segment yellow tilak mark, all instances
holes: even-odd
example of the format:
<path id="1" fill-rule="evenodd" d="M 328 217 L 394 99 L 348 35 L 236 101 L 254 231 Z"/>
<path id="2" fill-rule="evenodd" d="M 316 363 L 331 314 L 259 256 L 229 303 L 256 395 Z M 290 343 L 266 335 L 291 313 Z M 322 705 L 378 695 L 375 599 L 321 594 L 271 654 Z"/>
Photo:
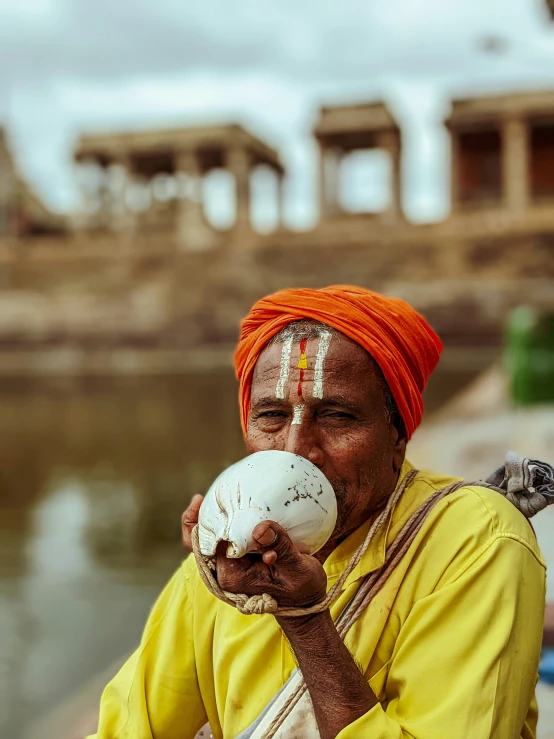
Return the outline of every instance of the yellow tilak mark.
<path id="1" fill-rule="evenodd" d="M 306 355 L 302 353 L 299 360 L 297 367 L 297 368 L 302 369 L 307 369 L 308 367 L 308 361 Z"/>

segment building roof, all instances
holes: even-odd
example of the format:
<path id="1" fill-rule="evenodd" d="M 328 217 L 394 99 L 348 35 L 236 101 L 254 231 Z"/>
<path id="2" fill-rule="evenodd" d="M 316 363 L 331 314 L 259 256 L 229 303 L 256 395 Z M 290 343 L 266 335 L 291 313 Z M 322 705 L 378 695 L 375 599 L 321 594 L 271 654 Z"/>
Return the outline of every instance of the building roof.
<path id="1" fill-rule="evenodd" d="M 255 164 L 265 164 L 280 172 L 285 170 L 277 151 L 238 124 L 228 124 L 128 132 L 84 135 L 80 138 L 74 154 L 76 160 L 94 159 L 105 165 L 119 161 L 124 157 L 128 158 L 133 169 L 143 172 L 152 166 L 156 171 L 173 171 L 175 153 L 193 152 L 197 154 L 202 171 L 206 171 L 223 165 L 225 151 L 235 146 L 245 147 L 249 152 Z"/>
<path id="2" fill-rule="evenodd" d="M 392 113 L 386 104 L 380 100 L 376 102 L 322 107 L 313 133 L 320 142 L 329 145 L 347 149 L 371 147 L 375 145 L 375 135 L 387 131 L 392 131 L 399 134 L 400 129 Z"/>
<path id="3" fill-rule="evenodd" d="M 550 90 L 507 94 L 502 94 L 456 99 L 452 101 L 451 113 L 445 122 L 449 128 L 462 128 L 491 123 L 496 123 L 504 118 L 515 115 L 533 118 L 549 118 L 554 119 L 554 91 Z"/>

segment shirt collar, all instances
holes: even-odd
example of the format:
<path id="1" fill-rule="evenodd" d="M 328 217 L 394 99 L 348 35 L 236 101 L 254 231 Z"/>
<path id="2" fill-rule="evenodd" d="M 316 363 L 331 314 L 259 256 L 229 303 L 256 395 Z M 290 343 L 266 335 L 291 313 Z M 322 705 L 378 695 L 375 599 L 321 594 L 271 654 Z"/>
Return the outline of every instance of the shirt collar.
<path id="1" fill-rule="evenodd" d="M 401 509 L 405 495 L 402 495 L 400 499 L 390 511 L 383 525 L 374 536 L 361 560 L 348 577 L 344 583 L 343 590 L 355 581 L 380 568 L 384 563 L 385 559 L 387 539 L 391 524 L 397 510 Z M 342 542 L 329 556 L 323 565 L 327 574 L 330 586 L 339 577 L 358 548 L 364 540 L 376 516 L 372 516 Z M 397 488 L 409 472 L 415 468 L 405 459 L 401 469 L 397 484 Z"/>

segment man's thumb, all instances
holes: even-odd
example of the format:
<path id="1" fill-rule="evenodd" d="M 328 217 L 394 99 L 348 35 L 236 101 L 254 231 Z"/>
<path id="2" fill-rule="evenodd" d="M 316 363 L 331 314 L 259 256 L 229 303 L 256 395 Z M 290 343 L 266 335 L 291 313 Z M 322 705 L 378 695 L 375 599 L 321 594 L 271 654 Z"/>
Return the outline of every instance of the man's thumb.
<path id="1" fill-rule="evenodd" d="M 259 551 L 263 552 L 268 550 L 272 550 L 276 552 L 279 559 L 283 559 L 291 557 L 296 558 L 299 553 L 295 546 L 292 542 L 286 530 L 277 523 L 270 521 L 266 521 L 257 525 L 253 531 L 253 537 L 258 547 Z"/>

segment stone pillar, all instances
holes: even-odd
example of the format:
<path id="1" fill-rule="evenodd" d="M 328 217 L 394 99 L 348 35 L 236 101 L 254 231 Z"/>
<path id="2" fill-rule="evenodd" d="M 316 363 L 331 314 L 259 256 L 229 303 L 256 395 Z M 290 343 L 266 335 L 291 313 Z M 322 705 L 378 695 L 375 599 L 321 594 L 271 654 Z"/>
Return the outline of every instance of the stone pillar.
<path id="1" fill-rule="evenodd" d="M 280 171 L 276 171 L 276 200 L 277 198 L 276 207 L 277 214 L 276 225 L 276 229 L 281 229 L 284 225 L 284 182 L 285 180 L 284 173 Z"/>
<path id="2" fill-rule="evenodd" d="M 318 180 L 319 212 L 319 217 L 321 221 L 328 213 L 327 173 L 326 171 L 327 155 L 327 149 L 324 144 L 320 142 L 319 145 L 319 156 L 318 163 L 319 167 Z"/>
<path id="3" fill-rule="evenodd" d="M 74 226 L 77 231 L 99 226 L 101 222 L 102 198 L 102 182 L 104 174 L 99 163 L 94 158 L 88 158 L 84 160 L 78 160 L 75 164 L 75 174 L 77 187 L 80 198 L 79 212 L 74 219 Z"/>
<path id="4" fill-rule="evenodd" d="M 111 189 L 113 222 L 114 229 L 120 232 L 127 237 L 132 236 L 136 223 L 135 215 L 129 207 L 127 200 L 128 191 L 132 181 L 132 165 L 131 160 L 128 154 L 122 153 L 113 160 L 111 164 L 120 168 L 119 181 L 116 181 L 114 185 Z"/>
<path id="5" fill-rule="evenodd" d="M 460 209 L 460 159 L 459 136 L 457 131 L 449 130 L 450 140 L 450 148 L 451 152 L 450 163 L 450 189 L 451 213 L 456 214 Z"/>
<path id="6" fill-rule="evenodd" d="M 2 143 L 2 130 L 0 127 L 0 238 L 10 235 L 11 226 L 10 221 L 10 205 L 14 189 L 14 179 L 9 160 L 1 145 Z"/>
<path id="7" fill-rule="evenodd" d="M 98 207 L 98 211 L 96 221 L 96 225 L 103 229 L 107 229 L 111 228 L 112 222 L 112 195 L 110 187 L 110 167 L 108 163 L 98 162 Z"/>
<path id="8" fill-rule="evenodd" d="M 390 198 L 389 205 L 384 214 L 385 220 L 392 222 L 397 220 L 401 217 L 402 211 L 401 195 L 402 193 L 402 172 L 401 149 L 401 140 L 399 132 L 391 130 L 379 133 L 376 141 L 378 148 L 385 150 L 389 155 L 391 163 Z"/>
<path id="9" fill-rule="evenodd" d="M 186 192 L 184 200 L 198 204 L 202 202 L 201 182 L 202 174 L 199 160 L 196 152 L 192 150 L 187 150 L 176 153 L 175 162 L 175 168 L 177 175 L 185 176 L 187 180 Z"/>
<path id="10" fill-rule="evenodd" d="M 234 228 L 236 236 L 240 239 L 248 239 L 252 232 L 250 212 L 250 201 L 251 197 L 250 186 L 250 178 L 252 163 L 251 158 L 245 147 L 237 145 L 229 148 L 225 155 L 225 165 L 227 169 L 232 175 L 235 181 L 236 205 L 236 214 Z"/>
<path id="11" fill-rule="evenodd" d="M 340 196 L 340 173 L 341 165 L 344 154 L 340 149 L 335 148 L 330 150 L 327 163 L 327 182 L 328 204 L 328 213 L 335 214 L 341 211 Z"/>
<path id="12" fill-rule="evenodd" d="M 185 180 L 185 186 L 180 199 L 177 220 L 178 241 L 181 249 L 194 250 L 203 249 L 211 245 L 213 238 L 213 232 L 206 220 L 203 207 L 202 174 L 200 163 L 196 152 L 191 149 L 176 153 L 175 166 L 178 179 Z"/>
<path id="13" fill-rule="evenodd" d="M 342 152 L 335 148 L 328 147 L 321 143 L 320 148 L 319 187 L 320 218 L 324 218 L 337 213 L 340 209 L 339 193 L 340 187 L 339 179 L 340 173 L 340 165 L 342 157 Z"/>
<path id="14" fill-rule="evenodd" d="M 528 206 L 529 200 L 529 173 L 528 150 L 528 131 L 526 119 L 511 116 L 503 121 L 502 130 L 502 148 L 503 166 L 502 170 L 504 202 L 509 211 L 516 214 L 522 214 Z"/>
<path id="15" fill-rule="evenodd" d="M 401 146 L 400 138 L 398 138 L 397 145 L 391 150 L 392 164 L 392 210 L 396 217 L 400 218 L 402 215 L 402 169 Z"/>

